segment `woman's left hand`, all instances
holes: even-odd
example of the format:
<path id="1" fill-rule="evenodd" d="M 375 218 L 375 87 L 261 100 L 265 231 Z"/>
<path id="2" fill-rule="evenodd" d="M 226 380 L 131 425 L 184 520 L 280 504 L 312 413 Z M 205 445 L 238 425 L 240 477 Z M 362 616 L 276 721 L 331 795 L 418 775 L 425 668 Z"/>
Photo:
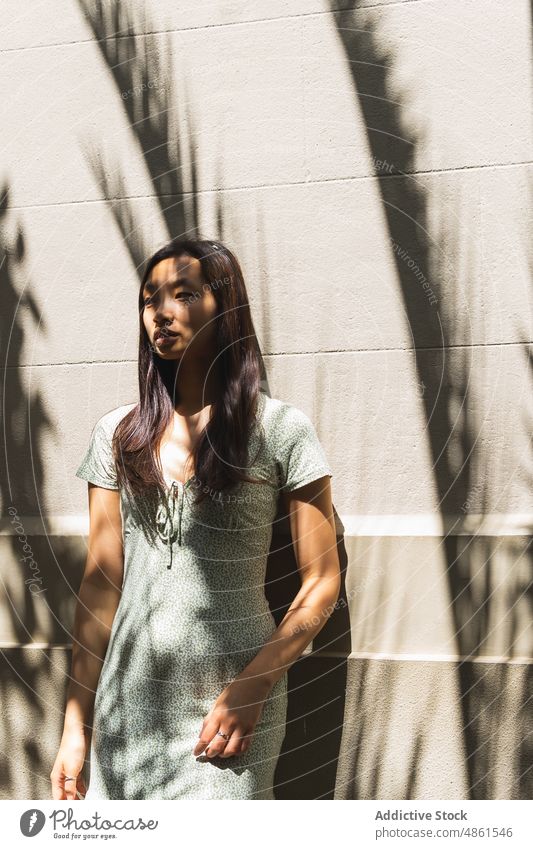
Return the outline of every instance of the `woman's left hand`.
<path id="1" fill-rule="evenodd" d="M 259 678 L 245 679 L 236 678 L 224 689 L 205 718 L 198 740 L 193 750 L 195 756 L 199 755 L 205 750 L 206 757 L 231 757 L 245 752 L 250 746 L 252 734 L 261 715 L 270 687 Z M 219 731 L 231 736 L 226 740 L 217 733 Z"/>

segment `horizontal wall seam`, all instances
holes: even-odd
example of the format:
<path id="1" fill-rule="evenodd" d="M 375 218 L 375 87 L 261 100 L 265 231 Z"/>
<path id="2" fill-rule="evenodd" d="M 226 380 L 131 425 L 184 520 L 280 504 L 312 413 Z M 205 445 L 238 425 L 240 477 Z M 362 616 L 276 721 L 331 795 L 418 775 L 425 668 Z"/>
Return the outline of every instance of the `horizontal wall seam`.
<path id="1" fill-rule="evenodd" d="M 148 38 L 155 35 L 170 35 L 176 33 L 183 33 L 227 27 L 261 24 L 284 21 L 297 21 L 304 18 L 325 16 L 350 11 L 344 7 L 281 15 L 269 18 L 248 19 L 215 23 L 199 24 L 194 26 L 158 29 L 132 33 L 135 38 Z M 22 46 L 0 50 L 0 54 L 63 47 L 77 46 L 99 41 L 115 41 L 121 38 L 131 39 L 132 34 L 128 32 L 123 35 L 119 32 L 98 40 L 94 37 L 72 41 L 63 41 L 37 45 Z M 356 12 L 367 11 L 384 7 L 391 8 L 399 5 L 404 6 L 415 3 L 433 3 L 439 0 L 396 0 L 396 2 L 376 2 L 371 5 L 358 8 Z"/>
<path id="2" fill-rule="evenodd" d="M 505 341 L 462 344 L 450 344 L 443 346 L 428 346 L 406 347 L 346 349 L 335 349 L 299 351 L 284 351 L 263 353 L 263 359 L 276 357 L 335 355 L 340 354 L 358 355 L 367 353 L 372 354 L 378 354 L 394 352 L 408 352 L 412 353 L 426 351 L 441 351 L 483 349 L 517 346 L 528 346 L 533 345 L 533 340 L 519 340 L 515 341 Z M 21 363 L 16 365 L 0 367 L 0 374 L 8 371 L 35 368 L 123 365 L 137 365 L 138 359 L 113 360 L 69 361 L 45 363 Z"/>
<path id="3" fill-rule="evenodd" d="M 428 663 L 426 662 L 445 663 L 456 663 L 460 662 L 513 665 L 533 665 L 533 658 L 524 656 L 512 657 L 504 655 L 486 656 L 480 656 L 449 654 L 366 652 L 355 651 L 348 654 L 336 651 L 317 651 L 304 651 L 300 657 L 327 658 L 338 658 L 344 661 L 353 659 L 387 661 Z M 43 650 L 54 649 L 71 650 L 73 643 L 59 643 L 45 642 L 23 643 L 4 641 L 0 641 L 0 650 Z"/>
<path id="4" fill-rule="evenodd" d="M 124 195 L 107 198 L 99 198 L 31 204 L 11 205 L 9 210 L 18 211 L 99 203 L 107 206 L 110 201 L 160 200 L 164 199 L 207 196 L 212 194 L 221 195 L 232 192 L 266 190 L 279 188 L 304 187 L 337 183 L 342 184 L 352 181 L 369 180 L 384 180 L 403 179 L 407 177 L 424 176 L 435 174 L 453 174 L 467 171 L 514 168 L 533 165 L 533 160 L 523 160 L 514 162 L 499 162 L 460 166 L 448 168 L 404 171 L 398 174 L 387 174 L 377 175 L 373 173 L 355 176 L 325 178 L 314 180 L 290 181 L 275 183 L 251 184 L 233 187 L 197 189 L 193 192 L 185 190 L 179 193 L 162 194 L 150 193 L 139 195 Z"/>
<path id="5" fill-rule="evenodd" d="M 460 662 L 515 665 L 529 665 L 533 664 L 533 658 L 525 656 L 510 657 L 505 655 L 485 656 L 445 654 L 367 652 L 356 651 L 345 655 L 341 652 L 316 650 L 313 654 L 314 657 L 336 657 L 346 659 L 375 660 L 424 663 L 429 662 L 437 662 L 456 663 Z"/>
<path id="6" fill-rule="evenodd" d="M 390 537 L 430 537 L 441 538 L 445 536 L 529 536 L 533 530 L 533 514 L 528 513 L 490 514 L 472 514 L 442 515 L 438 513 L 422 514 L 399 514 L 377 515 L 338 514 L 338 538 L 367 537 L 371 538 Z M 4 517 L 0 520 L 0 536 L 16 537 L 22 534 L 33 536 L 88 536 L 90 514 L 86 513 L 71 515 L 28 516 Z M 273 529 L 274 537 L 288 531 Z"/>

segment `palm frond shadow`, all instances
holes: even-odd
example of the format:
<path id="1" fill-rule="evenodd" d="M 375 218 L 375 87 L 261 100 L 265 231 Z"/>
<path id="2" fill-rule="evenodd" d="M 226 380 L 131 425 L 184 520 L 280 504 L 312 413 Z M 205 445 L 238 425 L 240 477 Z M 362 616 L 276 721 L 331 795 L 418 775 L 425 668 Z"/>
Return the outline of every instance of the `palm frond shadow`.
<path id="1" fill-rule="evenodd" d="M 476 455 L 475 396 L 470 385 L 475 353 L 469 345 L 451 351 L 452 332 L 461 321 L 462 305 L 449 273 L 452 258 L 463 261 L 466 249 L 459 213 L 443 215 L 440 233 L 430 231 L 427 183 L 415 177 L 415 152 L 423 140 L 422 131 L 411 126 L 404 117 L 405 94 L 399 96 L 392 83 L 395 58 L 392 50 L 382 47 L 375 14 L 367 14 L 354 2 L 338 13 L 331 2 L 332 14 L 351 74 L 354 95 L 363 116 L 365 131 L 374 162 L 387 162 L 387 175 L 375 170 L 406 315 L 411 332 L 419 386 L 424 387 L 423 402 L 434 479 L 445 532 L 443 543 L 451 629 L 458 657 L 474 656 L 489 644 L 498 648 L 497 654 L 513 657 L 523 640 L 522 632 L 531 598 L 515 564 L 507 583 L 497 582 L 494 574 L 516 543 L 503 539 L 456 536 L 456 526 L 448 527 L 447 517 L 465 515 L 471 486 L 471 468 Z M 509 718 L 504 700 L 493 700 L 493 678 L 500 673 L 472 663 L 456 663 L 466 783 L 472 798 L 496 798 L 502 781 L 497 762 L 498 745 L 503 746 Z M 476 505 L 482 514 L 490 507 L 491 475 L 488 468 L 482 491 L 476 493 Z M 361 793 L 370 798 L 377 782 L 365 787 L 355 781 L 338 790 L 342 799 L 345 793 Z M 505 779 L 513 795 L 522 796 L 526 779 L 517 767 L 512 779 Z M 527 675 L 513 679 L 519 707 L 527 702 Z M 356 745 L 346 737 L 347 770 L 357 771 Z M 527 731 L 516 743 L 516 764 L 524 763 L 528 737 Z M 503 638 L 498 629 L 498 605 L 506 607 L 506 632 Z M 487 713 L 493 720 L 492 733 L 499 739 L 489 745 L 485 738 Z M 530 562 L 528 546 L 521 540 L 519 556 Z M 430 300 L 420 280 L 429 281 L 435 300 Z M 374 755 L 377 762 L 384 752 L 377 741 Z M 403 792 L 406 799 L 414 781 L 407 780 Z M 416 278 L 407 261 L 415 260 Z M 521 616 L 510 614 L 516 607 Z M 485 561 L 480 562 L 480 548 Z M 381 712 L 375 721 L 384 719 Z"/>
<path id="2" fill-rule="evenodd" d="M 110 3 L 90 3 L 85 0 L 79 0 L 79 5 L 92 29 L 96 43 L 113 81 L 132 134 L 136 140 L 151 181 L 169 238 L 180 235 L 192 235 L 198 228 L 197 169 L 194 153 L 194 129 L 188 112 L 185 80 L 179 98 L 175 89 L 172 55 L 169 35 L 154 35 L 145 18 L 142 28 L 131 9 L 115 0 Z M 120 165 L 107 163 L 101 150 L 86 143 L 85 150 L 93 173 L 111 209 L 131 254 L 134 267 L 139 269 L 147 255 L 143 242 L 143 225 L 137 221 L 131 203 L 125 201 L 125 182 Z M 185 103 L 183 120 L 179 107 L 181 101 Z M 219 208 L 216 216 L 222 216 Z"/>
<path id="3" fill-rule="evenodd" d="M 46 434 L 56 434 L 56 430 L 48 415 L 41 391 L 30 387 L 24 378 L 22 356 L 28 332 L 47 333 L 46 323 L 42 320 L 41 307 L 33 295 L 24 268 L 27 246 L 27 236 L 19 222 L 12 223 L 14 213 L 11 209 L 10 184 L 4 183 L 0 193 L 0 286 L 2 294 L 2 309 L 0 313 L 0 361 L 2 365 L 2 448 L 0 462 L 0 493 L 3 511 L 2 524 L 12 532 L 7 534 L 2 581 L 4 594 L 2 640 L 14 646 L 1 649 L 2 673 L 0 680 L 2 706 L 0 757 L 0 777 L 3 798 L 14 798 L 26 790 L 31 798 L 38 798 L 45 788 L 47 760 L 47 736 L 45 732 L 46 702 L 44 691 L 47 682 L 54 681 L 54 664 L 45 651 L 20 648 L 34 640 L 37 632 L 45 638 L 54 627 L 51 598 L 54 594 L 44 562 L 49 559 L 47 531 L 47 506 L 44 500 L 45 465 L 41 445 Z M 35 537 L 26 522 L 29 517 L 31 522 L 41 521 L 46 534 Z M 19 722 L 22 704 L 28 723 L 26 727 Z M 29 736 L 27 727 L 35 731 Z M 10 755 L 15 750 L 16 760 Z"/>

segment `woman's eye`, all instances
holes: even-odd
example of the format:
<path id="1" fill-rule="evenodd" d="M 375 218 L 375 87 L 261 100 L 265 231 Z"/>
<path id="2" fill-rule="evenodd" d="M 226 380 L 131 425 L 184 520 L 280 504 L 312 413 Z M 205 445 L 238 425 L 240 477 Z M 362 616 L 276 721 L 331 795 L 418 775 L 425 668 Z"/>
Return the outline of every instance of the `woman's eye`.
<path id="1" fill-rule="evenodd" d="M 176 299 L 181 299 L 188 303 L 194 303 L 194 295 L 185 292 L 181 292 L 176 295 Z M 145 298 L 143 302 L 143 306 L 150 306 L 154 305 L 157 296 L 150 296 Z"/>

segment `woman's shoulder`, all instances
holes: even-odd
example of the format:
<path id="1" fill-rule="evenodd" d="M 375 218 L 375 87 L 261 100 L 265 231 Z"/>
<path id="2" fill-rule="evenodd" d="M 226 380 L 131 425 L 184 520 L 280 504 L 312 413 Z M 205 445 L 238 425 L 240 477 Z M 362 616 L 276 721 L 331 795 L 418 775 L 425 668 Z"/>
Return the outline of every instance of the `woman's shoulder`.
<path id="1" fill-rule="evenodd" d="M 263 425 L 280 430 L 289 432 L 298 427 L 311 424 L 311 420 L 307 414 L 296 405 L 281 399 L 269 396 L 262 392 L 263 397 L 262 412 L 262 419 Z"/>
<path id="2" fill-rule="evenodd" d="M 290 491 L 324 476 L 333 476 L 327 457 L 312 420 L 299 406 L 276 398 L 266 397 L 263 408 L 263 422 L 270 454 L 278 465 L 280 476 L 280 486 L 285 491 Z"/>
<path id="3" fill-rule="evenodd" d="M 95 428 L 101 429 L 107 431 L 114 430 L 123 417 L 137 405 L 137 402 L 126 404 L 114 408 L 101 415 L 95 424 Z"/>

